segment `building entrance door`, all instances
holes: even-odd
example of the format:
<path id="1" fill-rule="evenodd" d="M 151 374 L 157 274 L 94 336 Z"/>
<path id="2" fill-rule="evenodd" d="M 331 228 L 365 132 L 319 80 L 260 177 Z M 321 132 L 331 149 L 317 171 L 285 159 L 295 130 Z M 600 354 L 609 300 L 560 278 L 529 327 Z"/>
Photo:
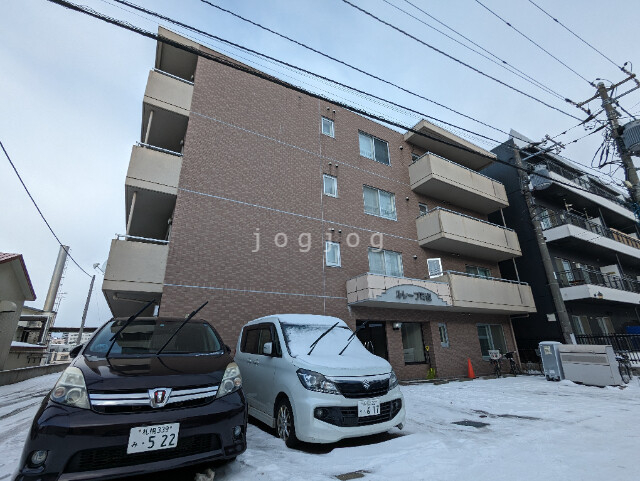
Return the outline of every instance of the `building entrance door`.
<path id="1" fill-rule="evenodd" d="M 385 324 L 381 322 L 363 321 L 356 321 L 356 327 L 358 330 L 357 337 L 368 350 L 373 354 L 388 360 L 387 341 L 385 326 Z M 363 324 L 367 324 L 364 327 Z"/>

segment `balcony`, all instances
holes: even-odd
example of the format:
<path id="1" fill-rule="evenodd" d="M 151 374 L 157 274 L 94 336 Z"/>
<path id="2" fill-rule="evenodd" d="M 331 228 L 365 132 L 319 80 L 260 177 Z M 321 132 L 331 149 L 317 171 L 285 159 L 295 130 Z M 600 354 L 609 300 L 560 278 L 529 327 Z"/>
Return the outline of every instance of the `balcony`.
<path id="1" fill-rule="evenodd" d="M 537 215 L 541 222 L 545 238 L 548 243 L 571 249 L 576 248 L 582 250 L 592 256 L 607 260 L 613 263 L 617 262 L 616 255 L 628 262 L 637 262 L 640 258 L 640 240 L 617 230 L 607 228 L 598 223 L 589 220 L 584 217 L 567 212 L 557 211 L 549 209 L 538 209 Z"/>
<path id="2" fill-rule="evenodd" d="M 144 303 L 154 299 L 159 303 L 162 293 L 168 253 L 168 242 L 163 240 L 143 239 L 130 236 L 120 236 L 112 241 L 104 278 L 102 289 L 108 304 L 114 316 L 128 316 L 138 311 Z M 142 315 L 150 315 L 154 312 L 152 306 Z"/>
<path id="3" fill-rule="evenodd" d="M 503 184 L 479 173 L 432 153 L 426 153 L 409 166 L 409 172 L 411 188 L 414 192 L 438 199 L 447 201 L 452 204 L 485 214 L 493 212 L 509 205 L 505 189 Z"/>
<path id="4" fill-rule="evenodd" d="M 462 165 L 476 171 L 480 170 L 490 165 L 496 157 L 496 155 L 483 149 L 460 137 L 425 120 L 422 120 L 412 128 L 412 130 L 404 134 L 404 140 L 409 143 L 417 146 L 426 151 L 434 153 L 448 159 L 453 159 L 457 164 Z M 426 135 L 421 135 L 413 131 L 416 131 Z"/>
<path id="5" fill-rule="evenodd" d="M 530 287 L 526 284 L 502 279 L 481 277 L 457 272 L 447 272 L 436 280 L 431 279 L 427 280 L 398 277 L 367 273 L 351 279 L 347 281 L 347 301 L 350 307 L 366 307 L 458 312 L 473 312 L 491 314 L 514 314 L 536 312 Z"/>
<path id="6" fill-rule="evenodd" d="M 565 271 L 561 271 L 556 273 L 562 296 L 564 301 L 571 301 L 575 300 L 601 302 L 607 301 L 617 303 L 627 303 L 636 305 L 640 304 L 640 282 L 630 278 L 617 276 L 590 269 L 576 268 Z"/>
<path id="7" fill-rule="evenodd" d="M 188 52 L 163 42 L 157 42 L 155 68 L 171 74 L 184 80 L 193 81 L 195 75 L 198 57 L 195 53 Z M 159 36 L 160 36 L 189 47 L 195 50 L 200 50 L 200 45 L 169 30 L 159 26 L 158 31 Z"/>
<path id="8" fill-rule="evenodd" d="M 462 214 L 442 208 L 436 208 L 418 217 L 416 222 L 418 239 L 420 246 L 451 253 L 455 253 L 470 257 L 495 261 L 501 261 L 522 255 L 516 233 L 511 229 L 484 221 Z"/>
<path id="9" fill-rule="evenodd" d="M 545 178 L 531 174 L 531 183 L 537 195 L 548 197 L 561 205 L 565 202 L 571 204 L 576 211 L 592 211 L 599 208 L 608 225 L 625 230 L 636 221 L 635 215 L 629 208 L 622 195 L 617 196 L 592 182 L 586 175 L 580 175 L 551 162 L 534 165 L 535 172 L 542 174 Z M 593 214 L 597 215 L 597 211 Z"/>
<path id="10" fill-rule="evenodd" d="M 448 271 L 444 273 L 443 279 L 449 284 L 454 307 L 459 311 L 468 312 L 476 312 L 502 314 L 516 314 L 536 312 L 535 304 L 530 286 L 526 283 L 497 278 L 479 276 L 453 271 Z"/>
<path id="11" fill-rule="evenodd" d="M 169 221 L 172 217 L 175 206 L 178 184 L 182 162 L 181 156 L 172 154 L 139 144 L 133 147 L 125 184 L 125 220 L 127 224 L 127 235 L 156 239 L 168 239 Z"/>
<path id="12" fill-rule="evenodd" d="M 191 102 L 194 88 L 192 82 L 180 78 L 164 71 L 155 69 L 150 71 L 145 91 L 144 98 L 145 103 L 152 107 L 156 107 L 174 112 L 178 114 L 188 116 L 191 109 Z"/>

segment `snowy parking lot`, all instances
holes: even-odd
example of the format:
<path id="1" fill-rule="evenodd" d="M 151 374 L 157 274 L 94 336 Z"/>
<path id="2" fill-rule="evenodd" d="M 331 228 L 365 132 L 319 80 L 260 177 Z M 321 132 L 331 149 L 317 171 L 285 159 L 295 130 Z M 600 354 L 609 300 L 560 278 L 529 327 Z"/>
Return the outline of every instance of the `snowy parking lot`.
<path id="1" fill-rule="evenodd" d="M 404 430 L 393 429 L 390 433 L 369 438 L 362 438 L 325 446 L 306 446 L 300 450 L 290 450 L 264 426 L 257 423 L 248 426 L 248 450 L 233 463 L 215 468 L 216 480 L 313 480 L 344 479 L 382 480 L 397 479 L 420 480 L 552 480 L 569 479 L 592 480 L 630 480 L 638 478 L 638 447 L 640 443 L 640 388 L 637 377 L 624 389 L 580 386 L 567 381 L 549 383 L 539 376 L 516 377 L 441 384 L 419 384 L 402 387 L 407 409 L 407 420 Z M 58 374 L 53 374 L 0 388 L 0 480 L 10 479 L 18 461 L 30 422 L 41 399 L 57 380 Z M 193 472 L 172 472 L 151 479 L 193 480 Z"/>

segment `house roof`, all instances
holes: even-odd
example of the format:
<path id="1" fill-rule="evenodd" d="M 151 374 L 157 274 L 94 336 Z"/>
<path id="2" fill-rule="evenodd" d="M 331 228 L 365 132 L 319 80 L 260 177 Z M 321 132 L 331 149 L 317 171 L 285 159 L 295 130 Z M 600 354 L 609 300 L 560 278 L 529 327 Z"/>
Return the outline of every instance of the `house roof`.
<path id="1" fill-rule="evenodd" d="M 33 301 L 37 298 L 34 290 L 22 255 L 21 254 L 5 253 L 0 252 L 0 264 L 15 262 L 14 269 L 15 273 L 19 280 L 26 300 Z M 18 269 L 17 267 L 18 262 L 20 267 Z"/>

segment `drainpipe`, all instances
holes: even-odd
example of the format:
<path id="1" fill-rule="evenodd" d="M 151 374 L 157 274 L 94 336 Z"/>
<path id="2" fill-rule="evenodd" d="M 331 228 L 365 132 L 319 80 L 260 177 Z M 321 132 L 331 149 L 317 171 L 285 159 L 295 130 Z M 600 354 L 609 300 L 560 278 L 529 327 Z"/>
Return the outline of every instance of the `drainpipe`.
<path id="1" fill-rule="evenodd" d="M 129 212 L 126 229 L 126 235 L 130 235 L 130 230 L 134 208 L 136 202 L 137 196 L 137 191 L 134 191 L 132 196 L 132 200 Z"/>

